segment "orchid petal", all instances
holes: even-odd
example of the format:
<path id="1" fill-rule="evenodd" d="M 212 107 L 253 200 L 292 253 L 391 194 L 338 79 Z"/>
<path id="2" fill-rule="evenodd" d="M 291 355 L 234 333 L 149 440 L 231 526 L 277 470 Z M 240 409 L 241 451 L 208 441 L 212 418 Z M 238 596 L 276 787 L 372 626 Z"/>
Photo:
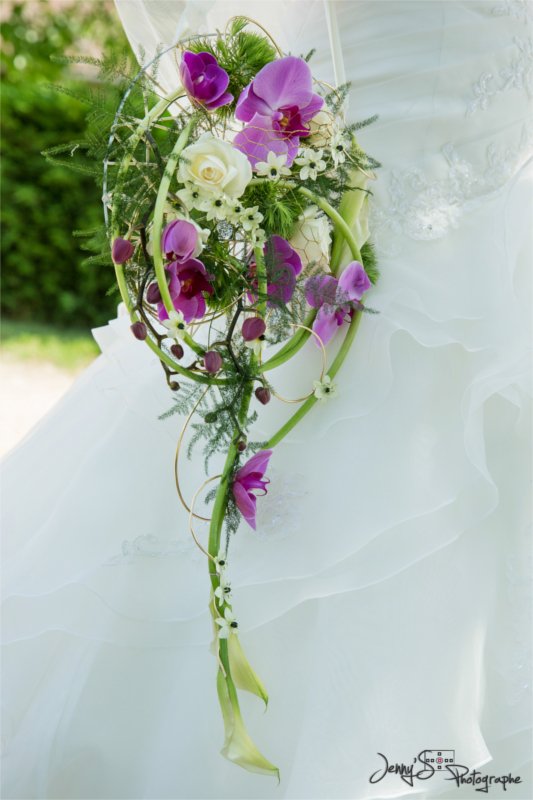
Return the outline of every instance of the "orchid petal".
<path id="1" fill-rule="evenodd" d="M 273 450 L 263 450 L 252 456 L 236 473 L 235 479 L 238 480 L 254 472 L 264 475 L 268 466 L 269 460 L 272 454 Z"/>
<path id="2" fill-rule="evenodd" d="M 302 121 L 307 122 L 311 120 L 322 108 L 324 104 L 324 100 L 321 96 L 317 94 L 313 94 L 311 99 L 307 106 L 306 106 L 300 110 Z"/>
<path id="3" fill-rule="evenodd" d="M 197 230 L 193 224 L 182 219 L 178 219 L 169 223 L 163 231 L 161 239 L 161 250 L 168 258 L 174 253 L 177 260 L 181 262 L 188 260 L 192 255 L 197 245 L 198 238 L 198 234 Z"/>
<path id="4" fill-rule="evenodd" d="M 245 520 L 255 531 L 256 529 L 256 497 L 252 494 L 247 492 L 238 480 L 235 480 L 232 487 L 235 500 L 237 507 Z"/>
<path id="5" fill-rule="evenodd" d="M 289 155 L 289 142 L 273 128 L 271 117 L 255 114 L 247 126 L 234 137 L 233 146 L 245 154 L 253 167 L 260 161 L 265 161 L 269 152 L 273 152 L 277 155 Z"/>
<path id="6" fill-rule="evenodd" d="M 334 302 L 336 295 L 338 283 L 337 279 L 330 275 L 315 275 L 308 279 L 305 286 L 305 290 L 306 300 L 309 305 L 314 308 L 320 308 L 325 302 L 330 303 Z"/>
<path id="7" fill-rule="evenodd" d="M 183 313 L 185 322 L 189 323 L 190 322 L 197 317 L 199 304 L 199 299 L 197 295 L 190 298 L 184 297 L 183 295 L 179 295 L 173 302 L 175 308 Z"/>
<path id="8" fill-rule="evenodd" d="M 233 96 L 230 92 L 225 92 L 218 98 L 210 102 L 207 102 L 204 104 L 206 109 L 210 110 L 214 110 L 233 101 Z"/>
<path id="9" fill-rule="evenodd" d="M 326 311 L 323 306 L 321 307 L 313 324 L 312 329 L 325 346 L 333 338 L 339 326 L 337 315 L 335 310 L 331 312 Z"/>
<path id="10" fill-rule="evenodd" d="M 274 110 L 284 106 L 295 105 L 301 108 L 309 104 L 313 96 L 311 71 L 308 65 L 303 59 L 292 56 L 288 56 L 272 62 L 263 67 L 255 77 L 253 81 L 253 91 L 255 95 L 264 101 L 270 108 Z"/>
<path id="11" fill-rule="evenodd" d="M 339 279 L 339 288 L 347 297 L 351 301 L 359 301 L 367 290 L 371 287 L 371 283 L 364 269 L 363 265 L 360 262 L 354 261 L 347 265 Z"/>
<path id="12" fill-rule="evenodd" d="M 243 90 L 236 104 L 235 116 L 239 121 L 249 122 L 257 114 L 265 116 L 271 116 L 272 110 L 267 103 L 256 95 L 253 88 L 252 82 Z"/>

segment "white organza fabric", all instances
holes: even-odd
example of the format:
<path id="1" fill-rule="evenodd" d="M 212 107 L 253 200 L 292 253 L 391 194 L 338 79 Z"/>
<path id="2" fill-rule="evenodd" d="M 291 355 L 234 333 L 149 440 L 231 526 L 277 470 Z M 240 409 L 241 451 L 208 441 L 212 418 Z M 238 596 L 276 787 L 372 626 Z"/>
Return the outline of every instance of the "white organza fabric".
<path id="1" fill-rule="evenodd" d="M 273 452 L 270 494 L 259 501 L 259 532 L 241 526 L 230 548 L 231 574 L 243 645 L 271 694 L 268 712 L 244 697 L 246 722 L 260 749 L 281 768 L 281 784 L 240 770 L 219 755 L 223 734 L 216 694 L 205 562 L 190 539 L 186 517 L 174 493 L 173 460 L 180 418 L 157 419 L 172 405 L 159 365 L 148 349 L 132 338 L 124 315 L 93 332 L 103 352 L 63 400 L 4 462 L 2 482 L 4 523 L 3 781 L 5 798 L 310 798 L 467 797 L 440 777 L 411 788 L 396 775 L 370 785 L 380 752 L 407 764 L 424 748 L 454 748 L 457 762 L 495 774 L 518 772 L 524 782 L 505 793 L 508 798 L 530 798 L 530 686 L 528 562 L 530 403 L 530 302 L 531 132 L 532 52 L 529 2 L 392 2 L 117 0 L 117 8 L 134 48 L 150 58 L 159 46 L 188 35 L 222 28 L 233 14 L 245 13 L 267 26 L 284 50 L 299 54 L 316 47 L 312 70 L 324 80 L 351 80 L 349 115 L 355 120 L 379 113 L 379 121 L 359 134 L 362 145 L 384 164 L 375 183 L 372 222 L 383 278 L 368 300 L 380 314 L 363 318 L 356 343 L 338 378 L 340 397 L 313 411 Z M 288 364 L 275 375 L 281 393 L 296 396 L 309 386 L 320 360 L 311 344 L 300 354 L 298 370 Z M 273 402 L 262 411 L 258 436 L 275 431 L 291 411 Z M 184 492 L 189 497 L 205 478 L 199 458 L 184 468 Z M 169 87 L 177 76 L 171 55 L 159 74 Z"/>

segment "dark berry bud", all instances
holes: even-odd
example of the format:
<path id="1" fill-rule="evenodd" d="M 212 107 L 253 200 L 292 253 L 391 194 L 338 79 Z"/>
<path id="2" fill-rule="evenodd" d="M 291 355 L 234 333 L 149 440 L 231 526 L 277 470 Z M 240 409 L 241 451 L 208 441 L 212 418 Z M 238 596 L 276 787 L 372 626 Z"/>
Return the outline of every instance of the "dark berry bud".
<path id="1" fill-rule="evenodd" d="M 212 374 L 215 374 L 221 369 L 223 362 L 222 358 L 218 352 L 214 351 L 207 351 L 204 357 L 204 364 L 206 371 Z"/>
<path id="2" fill-rule="evenodd" d="M 181 344 L 178 343 L 173 345 L 170 348 L 171 353 L 178 359 L 182 358 L 184 354 L 184 350 Z"/>
<path id="3" fill-rule="evenodd" d="M 240 440 L 237 444 L 237 448 L 238 452 L 242 452 L 246 450 L 247 446 L 247 444 L 245 440 Z"/>
<path id="4" fill-rule="evenodd" d="M 139 340 L 145 340 L 147 337 L 147 328 L 145 324 L 139 321 L 138 321 L 129 326 L 134 336 Z"/>
<path id="5" fill-rule="evenodd" d="M 242 326 L 242 335 L 245 341 L 251 341 L 264 336 L 266 329 L 266 325 L 263 319 L 259 317 L 252 317 L 247 319 L 246 319 Z"/>
<path id="6" fill-rule="evenodd" d="M 176 381 L 171 381 L 169 384 L 170 389 L 173 391 L 178 391 L 180 388 L 180 384 Z"/>
<path id="7" fill-rule="evenodd" d="M 216 412 L 207 412 L 204 417 L 204 421 L 207 423 L 212 423 L 216 421 L 217 416 Z"/>
<path id="8" fill-rule="evenodd" d="M 152 282 L 148 287 L 146 294 L 147 301 L 151 304 L 156 304 L 162 300 L 159 288 L 157 282 Z"/>
<path id="9" fill-rule="evenodd" d="M 122 264 L 131 258 L 134 252 L 134 247 L 129 240 L 118 237 L 113 241 L 112 248 L 112 259 L 117 264 Z"/>
<path id="10" fill-rule="evenodd" d="M 269 389 L 263 386 L 255 389 L 255 395 L 259 402 L 265 405 L 269 403 L 271 399 L 271 394 Z"/>

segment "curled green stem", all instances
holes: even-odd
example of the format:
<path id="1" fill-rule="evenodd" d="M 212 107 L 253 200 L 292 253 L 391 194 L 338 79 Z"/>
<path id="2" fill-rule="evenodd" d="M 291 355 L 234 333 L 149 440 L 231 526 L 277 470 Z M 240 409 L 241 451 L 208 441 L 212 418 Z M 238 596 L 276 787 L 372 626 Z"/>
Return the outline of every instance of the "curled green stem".
<path id="1" fill-rule="evenodd" d="M 181 89 L 158 102 L 150 112 L 148 112 L 130 138 L 128 145 L 130 149 L 121 163 L 117 176 L 117 188 L 128 172 L 133 156 L 133 152 L 149 128 L 151 124 L 181 93 Z M 164 364 L 176 373 L 193 381 L 206 384 L 224 385 L 229 384 L 228 380 L 206 376 L 183 367 L 162 350 L 156 342 L 147 336 L 146 343 Z M 114 263 L 116 277 L 122 299 L 132 322 L 138 322 L 141 318 L 133 303 L 129 293 L 123 265 Z M 188 334 L 184 340 L 197 354 L 203 355 L 204 351 Z M 111 237 L 113 239 L 120 235 L 116 224 L 112 230 Z M 112 210 L 112 218 L 116 219 L 116 205 L 113 201 Z M 159 235 L 155 238 L 154 245 L 158 245 L 160 254 L 160 230 Z M 163 270 L 163 282 L 168 294 L 168 289 Z M 180 141 L 181 135 L 176 142 L 175 150 Z"/>
<path id="2" fill-rule="evenodd" d="M 308 398 L 280 429 L 268 440 L 265 446 L 267 448 L 271 448 L 280 442 L 300 421 L 314 406 L 318 399 L 314 395 Z M 362 316 L 362 312 L 358 311 L 354 315 L 348 327 L 344 340 L 338 353 L 328 371 L 328 375 L 333 378 L 338 372 L 347 356 L 354 339 Z"/>
<path id="3" fill-rule="evenodd" d="M 173 311 L 174 307 L 168 286 L 161 247 L 161 238 L 164 212 L 169 188 L 181 154 L 188 142 L 193 123 L 191 119 L 181 132 L 174 146 L 168 159 L 164 174 L 160 182 L 153 215 L 153 232 L 152 236 L 153 246 L 153 258 L 155 274 L 162 300 L 167 312 Z M 197 344 L 189 334 L 185 334 L 183 338 L 188 346 L 199 355 L 203 356 L 206 352 L 201 346 Z"/>

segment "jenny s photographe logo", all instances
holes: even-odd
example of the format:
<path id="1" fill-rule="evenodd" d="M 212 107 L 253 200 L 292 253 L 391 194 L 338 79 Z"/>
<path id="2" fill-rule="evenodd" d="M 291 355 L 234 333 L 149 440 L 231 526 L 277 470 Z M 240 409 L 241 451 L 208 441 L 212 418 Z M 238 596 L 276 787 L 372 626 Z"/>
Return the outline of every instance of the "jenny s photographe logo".
<path id="1" fill-rule="evenodd" d="M 399 776 L 402 781 L 413 787 L 416 781 L 426 781 L 440 774 L 446 780 L 455 782 L 457 788 L 468 786 L 479 792 L 488 793 L 490 789 L 497 786 L 505 792 L 511 786 L 522 782 L 520 776 L 513 776 L 510 772 L 503 775 L 494 775 L 470 768 L 455 761 L 455 750 L 447 749 L 435 750 L 425 749 L 415 756 L 410 764 L 390 761 L 383 753 L 377 753 L 379 761 L 378 768 L 369 776 L 369 782 L 375 784 L 390 776 Z"/>

